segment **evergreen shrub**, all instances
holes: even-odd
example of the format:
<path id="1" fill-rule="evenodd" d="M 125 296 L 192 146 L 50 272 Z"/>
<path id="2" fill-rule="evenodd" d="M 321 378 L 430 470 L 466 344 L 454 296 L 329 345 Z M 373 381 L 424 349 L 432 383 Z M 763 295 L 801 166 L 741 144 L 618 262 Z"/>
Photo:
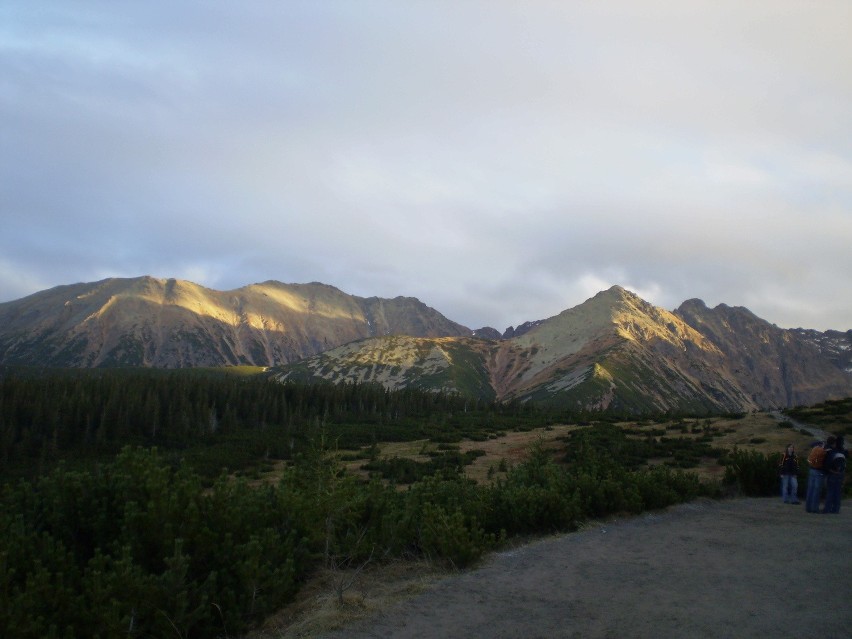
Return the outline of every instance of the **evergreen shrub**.
<path id="1" fill-rule="evenodd" d="M 769 496 L 778 493 L 778 468 L 780 460 L 778 454 L 766 455 L 757 451 L 742 450 L 735 447 L 729 456 L 725 471 L 724 480 L 726 484 L 735 485 L 742 494 L 749 496 Z"/>

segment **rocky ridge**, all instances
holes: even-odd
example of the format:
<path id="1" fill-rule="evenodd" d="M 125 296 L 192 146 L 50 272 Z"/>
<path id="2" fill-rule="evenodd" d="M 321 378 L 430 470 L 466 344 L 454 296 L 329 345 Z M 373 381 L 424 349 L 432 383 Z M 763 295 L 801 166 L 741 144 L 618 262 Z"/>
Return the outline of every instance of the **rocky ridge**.
<path id="1" fill-rule="evenodd" d="M 812 335 L 804 340 L 797 332 L 778 328 L 746 311 L 721 305 L 711 310 L 698 300 L 691 300 L 672 313 L 654 306 L 617 285 L 552 318 L 531 323 L 519 334 L 499 341 L 449 339 L 417 340 L 420 358 L 406 359 L 400 353 L 412 353 L 414 345 L 378 339 L 333 350 L 274 371 L 278 379 L 378 382 L 392 389 L 413 386 L 505 400 L 535 401 L 574 410 L 612 410 L 631 413 L 670 411 L 735 412 L 808 404 L 852 394 L 852 376 L 818 348 Z"/>
<path id="2" fill-rule="evenodd" d="M 734 412 L 808 404 L 852 395 L 851 333 L 780 329 L 743 308 L 720 305 L 710 310 L 701 300 L 689 300 L 672 312 L 655 306 L 617 285 L 551 318 L 528 322 L 501 333 L 488 327 L 474 331 L 453 322 L 415 298 L 360 298 L 321 283 L 287 284 L 271 281 L 227 291 L 214 291 L 186 281 L 140 277 L 58 287 L 0 306 L 0 364 L 79 367 L 112 366 L 186 367 L 249 364 L 271 368 L 270 375 L 280 380 L 380 383 L 390 389 L 410 387 L 458 393 L 480 399 L 534 401 L 573 410 L 609 410 L 631 413 L 670 411 Z"/>
<path id="3" fill-rule="evenodd" d="M 45 366 L 91 367 L 106 366 L 146 366 L 168 368 L 199 366 L 248 365 L 265 366 L 292 362 L 356 340 L 380 335 L 401 334 L 429 337 L 470 335 L 469 329 L 451 321 L 413 297 L 399 297 L 392 299 L 356 297 L 324 284 L 285 284 L 273 280 L 228 291 L 215 291 L 187 281 L 144 277 L 127 279 L 113 278 L 93 283 L 56 287 L 16 301 L 0 304 L 0 364 L 35 364 Z"/>

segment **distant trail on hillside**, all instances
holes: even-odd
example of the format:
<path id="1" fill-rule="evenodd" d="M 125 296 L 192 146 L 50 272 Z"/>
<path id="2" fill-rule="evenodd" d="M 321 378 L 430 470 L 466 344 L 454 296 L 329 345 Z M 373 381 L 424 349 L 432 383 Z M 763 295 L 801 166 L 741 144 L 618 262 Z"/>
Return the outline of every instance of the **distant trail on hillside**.
<path id="1" fill-rule="evenodd" d="M 798 637 L 815 636 L 833 638 L 850 636 L 852 613 L 847 596 L 852 590 L 852 555 L 847 547 L 852 536 L 852 504 L 845 504 L 840 515 L 807 514 L 803 505 L 785 505 L 777 498 L 695 502 L 632 518 L 589 525 L 580 532 L 554 537 L 489 557 L 479 568 L 441 580 L 421 594 L 378 615 L 322 637 L 332 639 L 419 638 L 563 638 Z"/>
<path id="2" fill-rule="evenodd" d="M 829 433 L 826 431 L 814 426 L 812 426 L 796 420 L 778 411 L 771 411 L 770 415 L 780 422 L 785 421 L 789 422 L 797 429 L 806 431 L 819 440 L 825 441 Z"/>

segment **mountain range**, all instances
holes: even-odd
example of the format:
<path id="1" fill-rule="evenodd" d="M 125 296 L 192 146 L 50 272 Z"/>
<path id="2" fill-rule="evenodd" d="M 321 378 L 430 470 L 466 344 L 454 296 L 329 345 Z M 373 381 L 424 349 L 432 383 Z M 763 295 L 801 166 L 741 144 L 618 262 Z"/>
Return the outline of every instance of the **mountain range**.
<path id="1" fill-rule="evenodd" d="M 501 332 L 489 326 L 474 330 L 452 321 L 413 297 L 362 298 L 322 283 L 292 284 L 271 281 L 220 292 L 180 279 L 120 278 L 57 287 L 0 305 L 0 365 L 79 367 L 142 366 L 169 368 L 203 366 L 254 365 L 266 367 L 276 380 L 379 382 L 389 388 L 413 387 L 454 392 L 483 399 L 531 401 L 574 410 L 610 410 L 632 413 L 668 411 L 733 412 L 803 405 L 852 395 L 852 332 L 781 329 L 741 307 L 718 306 L 709 309 L 700 299 L 689 300 L 671 312 L 649 303 L 617 285 L 551 318 L 531 321 Z"/>

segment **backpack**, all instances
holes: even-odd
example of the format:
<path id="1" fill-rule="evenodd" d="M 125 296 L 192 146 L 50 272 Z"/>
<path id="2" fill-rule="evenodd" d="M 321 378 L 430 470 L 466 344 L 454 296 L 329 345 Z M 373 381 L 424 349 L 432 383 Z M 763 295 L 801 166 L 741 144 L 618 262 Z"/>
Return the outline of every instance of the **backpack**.
<path id="1" fill-rule="evenodd" d="M 821 446 L 817 446 L 813 448 L 808 456 L 807 460 L 811 468 L 817 470 L 823 470 L 823 465 L 827 450 Z"/>
<path id="2" fill-rule="evenodd" d="M 825 466 L 825 471 L 832 473 L 840 474 L 845 472 L 846 462 L 846 458 L 842 451 L 834 451 L 828 460 L 827 464 Z"/>

